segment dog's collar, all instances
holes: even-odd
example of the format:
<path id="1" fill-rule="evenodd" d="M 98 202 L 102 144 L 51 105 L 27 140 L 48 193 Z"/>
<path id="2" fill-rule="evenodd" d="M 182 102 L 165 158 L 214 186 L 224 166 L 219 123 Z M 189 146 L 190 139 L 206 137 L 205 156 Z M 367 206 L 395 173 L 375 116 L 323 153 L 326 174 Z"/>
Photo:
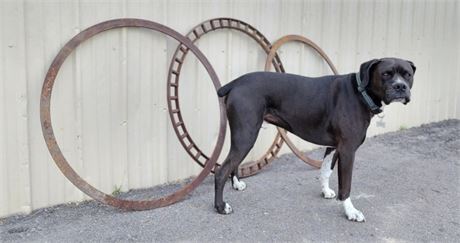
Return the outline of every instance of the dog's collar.
<path id="1" fill-rule="evenodd" d="M 356 73 L 356 77 L 357 87 L 358 90 L 361 94 L 366 104 L 373 114 L 378 114 L 382 112 L 382 109 L 378 106 L 376 105 L 372 99 L 368 94 L 365 89 L 366 88 L 362 86 L 361 78 L 359 73 Z"/>

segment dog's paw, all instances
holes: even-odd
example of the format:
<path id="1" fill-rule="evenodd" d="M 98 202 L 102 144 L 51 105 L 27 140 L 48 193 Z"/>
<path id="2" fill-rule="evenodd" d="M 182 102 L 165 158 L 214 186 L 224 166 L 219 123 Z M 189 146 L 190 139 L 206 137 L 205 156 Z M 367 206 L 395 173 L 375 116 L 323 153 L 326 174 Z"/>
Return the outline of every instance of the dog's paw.
<path id="1" fill-rule="evenodd" d="M 227 215 L 232 213 L 233 211 L 232 207 L 227 203 L 224 203 L 224 206 L 221 207 L 217 207 L 216 205 L 216 209 L 219 214 Z"/>
<path id="2" fill-rule="evenodd" d="M 365 222 L 365 218 L 362 212 L 356 209 L 352 209 L 354 210 L 347 211 L 345 212 L 348 219 L 348 220 L 358 222 Z"/>
<path id="3" fill-rule="evenodd" d="M 322 191 L 323 198 L 327 199 L 331 199 L 336 197 L 336 195 L 334 191 L 335 190 L 333 190 L 329 188 L 323 188 Z"/>
<path id="4" fill-rule="evenodd" d="M 231 214 L 233 211 L 232 207 L 227 203 L 225 203 L 224 211 L 223 209 L 224 214 Z"/>
<path id="5" fill-rule="evenodd" d="M 246 183 L 240 180 L 235 176 L 232 179 L 232 185 L 233 189 L 240 191 L 244 191 L 242 190 L 246 189 Z"/>
<path id="6" fill-rule="evenodd" d="M 362 212 L 356 209 L 353 205 L 349 197 L 345 200 L 344 200 L 343 204 L 346 216 L 347 216 L 348 220 L 358 222 L 365 222 L 365 218 Z"/>

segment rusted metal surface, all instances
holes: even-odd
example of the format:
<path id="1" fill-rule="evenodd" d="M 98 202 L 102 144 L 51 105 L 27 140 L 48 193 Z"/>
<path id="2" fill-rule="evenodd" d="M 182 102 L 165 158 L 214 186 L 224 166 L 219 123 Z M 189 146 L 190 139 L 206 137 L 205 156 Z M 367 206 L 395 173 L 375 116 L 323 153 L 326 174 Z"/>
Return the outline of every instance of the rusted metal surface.
<path id="1" fill-rule="evenodd" d="M 62 153 L 55 136 L 52 125 L 50 108 L 52 91 L 58 71 L 65 60 L 78 45 L 97 34 L 112 29 L 126 27 L 136 27 L 149 29 L 163 33 L 179 41 L 181 45 L 192 51 L 204 66 L 209 74 L 216 89 L 220 88 L 220 83 L 216 74 L 210 63 L 203 54 L 189 39 L 166 26 L 150 21 L 138 19 L 115 19 L 94 25 L 81 32 L 71 39 L 60 51 L 54 59 L 45 77 L 41 93 L 40 108 L 40 116 L 43 135 L 50 153 L 56 164 L 63 174 L 78 188 L 92 198 L 106 204 L 119 208 L 131 210 L 143 210 L 166 206 L 176 202 L 180 200 L 199 185 L 210 172 L 215 165 L 223 146 L 226 127 L 226 117 L 223 99 L 219 99 L 220 116 L 219 135 L 218 139 L 211 156 L 203 160 L 203 169 L 197 177 L 191 182 L 172 194 L 160 198 L 141 200 L 130 200 L 117 198 L 102 192 L 92 186 L 76 173 L 70 165 Z"/>
<path id="2" fill-rule="evenodd" d="M 168 107 L 171 120 L 173 127 L 178 138 L 184 148 L 193 160 L 201 166 L 205 166 L 204 162 L 208 160 L 208 156 L 196 145 L 187 129 L 181 114 L 179 99 L 179 79 L 181 70 L 186 56 L 189 50 L 183 45 L 179 45 L 174 54 L 171 61 L 168 74 L 167 91 Z M 193 43 L 208 33 L 214 31 L 224 29 L 231 29 L 239 31 L 249 36 L 257 42 L 268 55 L 270 51 L 271 44 L 265 36 L 254 27 L 240 20 L 229 18 L 215 18 L 202 22 L 196 26 L 186 35 Z M 265 154 L 258 160 L 242 164 L 239 168 L 239 177 L 247 177 L 255 174 L 272 161 L 281 148 L 283 141 L 279 132 L 275 137 L 274 141 Z M 274 67 L 277 72 L 285 72 L 279 56 L 274 51 L 270 62 Z"/>
<path id="3" fill-rule="evenodd" d="M 334 74 L 338 74 L 337 70 L 332 62 L 322 49 L 312 41 L 302 36 L 296 35 L 289 35 L 282 37 L 275 42 L 272 47 L 267 57 L 265 65 L 265 70 L 270 71 L 272 60 L 276 57 L 276 53 L 279 48 L 284 44 L 288 42 L 300 42 L 314 49 L 327 63 L 331 69 Z M 277 127 L 277 128 L 283 139 L 296 156 L 297 156 L 306 163 L 316 168 L 320 168 L 322 162 L 317 160 L 312 159 L 302 153 L 294 144 L 289 138 L 285 130 L 281 128 Z M 275 71 L 279 72 L 278 70 Z"/>

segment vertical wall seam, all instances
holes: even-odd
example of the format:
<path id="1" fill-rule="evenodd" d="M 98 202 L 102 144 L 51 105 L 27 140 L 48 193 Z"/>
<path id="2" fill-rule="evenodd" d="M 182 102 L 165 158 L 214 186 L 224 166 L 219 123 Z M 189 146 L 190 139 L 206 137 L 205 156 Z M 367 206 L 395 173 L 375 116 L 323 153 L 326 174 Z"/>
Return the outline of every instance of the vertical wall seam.
<path id="1" fill-rule="evenodd" d="M 82 84 L 81 75 L 80 56 L 78 51 L 74 51 L 74 76 L 75 84 L 74 82 L 75 102 L 75 115 L 76 119 L 75 123 L 76 129 L 76 140 L 78 159 L 78 166 L 82 172 L 84 170 L 83 153 L 83 125 L 83 121 L 82 106 L 83 108 L 82 99 Z M 79 0 L 74 2 L 74 6 L 73 7 L 76 11 L 75 15 L 75 19 L 76 25 L 74 29 L 75 34 L 79 33 L 82 27 L 81 24 L 81 5 Z M 79 190 L 79 198 L 83 200 L 85 195 Z"/>
<path id="2" fill-rule="evenodd" d="M 360 53 L 359 46 L 359 39 L 360 38 L 356 38 L 354 42 L 355 46 L 354 45 L 354 50 L 356 50 L 356 54 L 354 58 L 354 66 L 357 67 L 358 67 L 358 62 Z M 357 1 L 356 4 L 357 19 L 356 24 L 355 22 L 357 32 L 357 36 L 359 37 L 359 29 L 360 31 L 359 25 L 360 27 L 360 22 L 359 20 L 361 8 L 359 7 L 361 6 L 360 1 Z"/>
<path id="3" fill-rule="evenodd" d="M 336 50 L 334 50 L 334 56 L 336 56 L 335 64 L 336 65 L 339 72 L 340 74 L 340 69 L 344 70 L 340 61 L 342 60 L 339 58 L 338 59 L 338 55 L 339 54 L 335 55 L 335 53 L 338 53 L 340 48 L 342 40 L 343 30 L 342 32 L 342 27 L 341 23 L 344 23 L 344 21 L 342 21 L 342 19 L 344 8 L 343 2 L 339 2 L 340 6 L 339 15 L 337 19 L 338 20 L 339 30 L 338 37 L 340 38 L 336 38 L 337 43 L 336 48 Z M 325 62 L 324 62 L 325 64 L 327 63 Z"/>
<path id="4" fill-rule="evenodd" d="M 59 21 L 58 25 L 59 39 L 59 43 L 60 47 L 64 46 L 65 41 L 63 41 L 62 21 L 62 13 L 61 6 L 62 2 L 58 2 L 60 3 L 57 3 L 57 18 Z M 58 198 L 63 198 L 65 202 L 67 197 L 66 194 L 66 189 L 64 184 L 60 189 L 61 191 L 60 195 L 61 194 Z"/>
<path id="5" fill-rule="evenodd" d="M 0 105 L 2 106 L 3 115 L 2 117 L 6 120 L 7 115 L 6 108 L 6 96 L 5 98 L 6 83 L 4 75 L 5 67 L 5 57 L 3 47 L 4 49 L 5 44 L 3 40 L 3 33 L 6 29 L 4 25 L 4 21 L 3 16 L 5 16 L 3 12 L 5 11 L 3 6 L 5 2 L 0 2 L 0 6 L 2 6 L 0 9 L 0 36 L 1 40 L 0 53 L 3 55 L 0 55 L 1 66 L 0 79 L 0 83 L 2 87 L 1 91 L 3 100 Z M 0 160 L 0 163 L 3 163 L 7 173 L 9 170 L 9 164 L 7 161 L 8 148 L 7 147 L 7 135 L 0 137 L 2 139 L 5 146 L 4 148 L 5 154 L 3 155 L 4 160 Z M 11 211 L 10 206 L 9 200 L 7 199 L 10 194 L 10 186 L 9 180 L 5 177 L 6 184 L 6 189 L 5 206 L 7 214 Z M 0 129 L 6 134 L 7 129 L 7 125 L 4 120 Z"/>
<path id="6" fill-rule="evenodd" d="M 24 49 L 24 78 L 25 86 L 24 84 L 25 91 L 24 89 L 25 95 L 25 109 L 24 113 L 26 121 L 25 124 L 25 137 L 24 146 L 25 146 L 24 150 L 26 150 L 25 161 L 22 163 L 25 163 L 27 167 L 27 182 L 26 180 L 27 186 L 27 198 L 29 210 L 30 212 L 33 207 L 31 197 L 32 193 L 31 182 L 30 184 L 31 178 L 31 174 L 32 174 L 30 161 L 31 153 L 29 144 L 29 140 L 30 136 L 29 135 L 30 131 L 29 122 L 29 101 L 30 103 L 29 97 L 30 97 L 28 88 L 28 84 L 29 76 L 27 71 L 28 69 L 28 56 L 27 39 L 28 41 L 26 30 L 27 32 L 27 23 L 25 1 L 22 1 L 23 14 L 22 19 L 23 17 L 23 31 L 24 43 L 23 41 Z"/>
<path id="7" fill-rule="evenodd" d="M 125 164 L 126 166 L 123 173 L 126 180 L 126 184 L 128 188 L 130 187 L 129 168 L 128 163 L 129 165 L 130 152 L 128 144 L 129 132 L 129 104 L 128 79 L 128 73 L 127 56 L 128 42 L 127 33 L 127 29 L 123 27 L 122 32 L 122 69 L 122 83 L 125 88 L 124 90 L 126 99 L 125 102 L 126 111 L 125 112 L 126 124 L 125 128 L 126 136 L 125 146 L 126 150 L 126 160 Z M 127 0 L 123 0 L 122 13 L 123 17 L 127 17 Z"/>

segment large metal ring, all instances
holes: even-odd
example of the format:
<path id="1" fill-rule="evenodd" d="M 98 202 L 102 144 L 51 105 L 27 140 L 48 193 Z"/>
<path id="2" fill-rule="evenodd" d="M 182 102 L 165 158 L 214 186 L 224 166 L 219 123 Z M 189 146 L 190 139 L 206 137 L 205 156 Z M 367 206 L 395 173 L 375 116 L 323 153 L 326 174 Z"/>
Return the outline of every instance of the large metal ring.
<path id="1" fill-rule="evenodd" d="M 302 36 L 296 35 L 287 35 L 279 39 L 274 43 L 266 60 L 265 67 L 265 71 L 270 71 L 270 64 L 275 57 L 277 51 L 281 46 L 287 42 L 291 42 L 293 41 L 300 42 L 314 49 L 327 63 L 333 72 L 336 76 L 338 73 L 333 63 L 321 48 L 312 41 Z M 281 128 L 277 127 L 277 128 L 283 139 L 289 147 L 294 153 L 297 156 L 306 163 L 316 168 L 320 168 L 322 162 L 317 160 L 312 159 L 302 153 L 294 144 L 289 138 L 285 130 Z"/>
<path id="2" fill-rule="evenodd" d="M 56 164 L 64 175 L 78 188 L 92 198 L 101 202 L 118 208 L 134 210 L 143 210 L 166 206 L 176 202 L 180 200 L 199 185 L 210 172 L 215 165 L 223 146 L 226 127 L 226 118 L 223 99 L 219 99 L 220 116 L 219 135 L 216 145 L 211 155 L 206 161 L 203 169 L 200 173 L 194 180 L 177 191 L 167 196 L 155 199 L 141 200 L 129 200 L 117 198 L 102 192 L 98 190 L 89 184 L 76 173 L 66 160 L 56 140 L 52 126 L 51 120 L 50 105 L 52 91 L 56 76 L 62 64 L 72 51 L 81 43 L 97 34 L 107 30 L 125 27 L 139 27 L 154 30 L 165 34 L 175 39 L 192 51 L 204 66 L 209 74 L 216 89 L 220 87 L 220 83 L 216 74 L 210 63 L 203 54 L 189 39 L 170 28 L 160 24 L 150 21 L 138 19 L 115 19 L 94 25 L 81 32 L 71 39 L 60 51 L 53 61 L 45 77 L 41 93 L 40 114 L 42 130 L 48 149 Z"/>
<path id="3" fill-rule="evenodd" d="M 174 130 L 182 145 L 187 152 L 200 166 L 204 166 L 204 162 L 208 160 L 208 156 L 198 147 L 187 130 L 181 114 L 179 100 L 179 80 L 180 74 L 188 49 L 183 45 L 179 45 L 173 56 L 170 64 L 168 76 L 167 91 L 168 107 L 171 120 Z M 193 43 L 206 34 L 213 31 L 221 29 L 230 29 L 237 30 L 247 35 L 256 41 L 268 55 L 270 52 L 271 44 L 265 36 L 254 27 L 240 20 L 229 18 L 215 18 L 202 22 L 196 26 L 186 35 Z M 239 168 L 239 177 L 247 177 L 255 174 L 274 159 L 281 148 L 284 141 L 278 132 L 273 143 L 264 155 L 258 160 L 242 164 Z M 284 72 L 283 66 L 278 56 L 274 53 L 270 61 L 278 72 Z"/>

